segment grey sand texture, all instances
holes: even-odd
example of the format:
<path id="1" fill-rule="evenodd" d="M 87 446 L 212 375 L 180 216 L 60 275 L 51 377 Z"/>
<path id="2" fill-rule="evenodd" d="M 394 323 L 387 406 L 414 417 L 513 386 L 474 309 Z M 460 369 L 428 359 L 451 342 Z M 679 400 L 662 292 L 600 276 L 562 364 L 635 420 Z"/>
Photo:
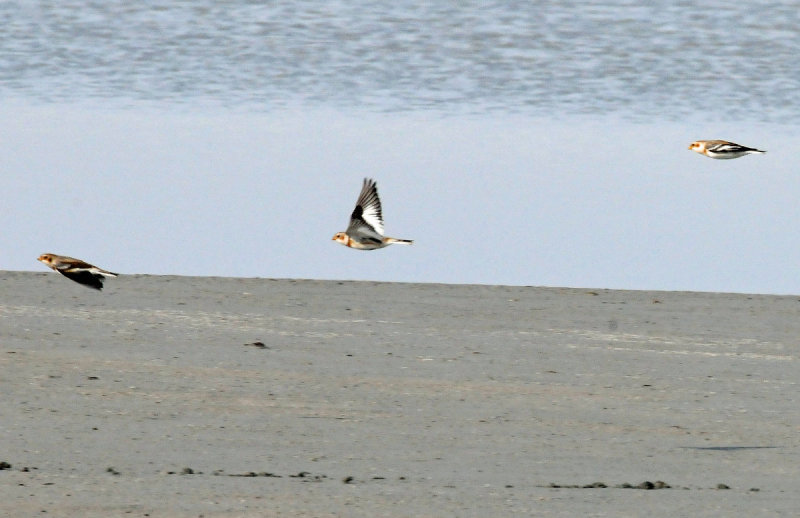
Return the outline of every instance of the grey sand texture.
<path id="1" fill-rule="evenodd" d="M 0 516 L 167 516 L 174 517 L 307 516 L 792 516 L 800 506 L 800 481 L 797 342 L 800 335 L 800 300 L 794 296 L 628 291 L 553 288 L 129 275 L 110 281 L 102 293 L 86 289 L 54 273 L 0 272 L 0 463 Z"/>

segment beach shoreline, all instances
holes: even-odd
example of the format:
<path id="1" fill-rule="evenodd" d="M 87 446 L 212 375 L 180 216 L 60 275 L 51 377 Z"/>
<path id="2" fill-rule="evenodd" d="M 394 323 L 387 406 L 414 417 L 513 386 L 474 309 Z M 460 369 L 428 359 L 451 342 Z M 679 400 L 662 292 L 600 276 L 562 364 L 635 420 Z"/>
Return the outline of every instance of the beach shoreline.
<path id="1" fill-rule="evenodd" d="M 0 461 L 11 465 L 0 471 L 0 514 L 11 516 L 245 516 L 657 516 L 792 515 L 797 507 L 798 452 L 796 391 L 800 303 L 797 296 L 315 280 L 124 275 L 108 281 L 103 292 L 89 290 L 51 272 L 0 272 L 0 420 L 4 438 Z"/>

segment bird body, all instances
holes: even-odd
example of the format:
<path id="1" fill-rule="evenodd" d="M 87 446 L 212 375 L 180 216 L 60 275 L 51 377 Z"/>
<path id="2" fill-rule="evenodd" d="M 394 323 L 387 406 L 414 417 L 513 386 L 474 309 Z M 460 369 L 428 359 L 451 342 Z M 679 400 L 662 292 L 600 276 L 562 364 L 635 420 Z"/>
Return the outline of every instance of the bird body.
<path id="1" fill-rule="evenodd" d="M 85 262 L 85 261 L 66 256 L 62 256 L 50 253 L 46 253 L 38 256 L 39 261 L 70 279 L 81 284 L 98 290 L 102 290 L 104 281 L 106 277 L 117 277 L 118 274 L 100 268 Z"/>
<path id="2" fill-rule="evenodd" d="M 740 145 L 732 142 L 721 140 L 700 140 L 692 143 L 689 147 L 689 149 L 714 159 L 731 159 L 740 157 L 749 154 L 763 154 L 765 151 Z"/>
<path id="3" fill-rule="evenodd" d="M 384 228 L 381 203 L 379 198 L 375 180 L 365 178 L 354 210 L 351 215 L 350 222 L 346 231 L 336 233 L 332 239 L 348 247 L 361 250 L 372 250 L 382 248 L 392 244 L 412 244 L 413 240 L 400 239 L 384 236 Z"/>
<path id="4" fill-rule="evenodd" d="M 343 244 L 348 247 L 363 250 L 372 250 L 382 248 L 392 244 L 412 244 L 413 240 L 400 239 L 389 237 L 384 237 L 380 239 L 364 238 L 360 239 L 352 237 L 343 232 L 339 232 L 332 239 Z"/>

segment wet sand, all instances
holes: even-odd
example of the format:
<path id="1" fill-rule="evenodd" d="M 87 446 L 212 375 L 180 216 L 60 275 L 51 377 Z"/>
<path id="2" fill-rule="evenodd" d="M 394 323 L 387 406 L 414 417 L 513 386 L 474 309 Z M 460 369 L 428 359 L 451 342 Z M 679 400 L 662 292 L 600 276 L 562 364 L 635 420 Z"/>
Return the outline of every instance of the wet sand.
<path id="1" fill-rule="evenodd" d="M 800 507 L 800 412 L 798 403 L 800 298 L 756 295 L 297 280 L 210 278 L 132 275 L 110 280 L 101 294 L 52 273 L 0 272 L 0 463 L 0 514 L 4 516 L 160 517 L 363 516 L 793 516 Z"/>

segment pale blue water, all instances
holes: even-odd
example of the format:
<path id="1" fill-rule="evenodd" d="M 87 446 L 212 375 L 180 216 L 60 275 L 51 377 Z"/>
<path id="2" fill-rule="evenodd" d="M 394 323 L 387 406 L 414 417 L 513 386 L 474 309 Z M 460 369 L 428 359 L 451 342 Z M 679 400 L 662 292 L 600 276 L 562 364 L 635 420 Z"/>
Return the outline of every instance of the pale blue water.
<path id="1" fill-rule="evenodd" d="M 590 1 L 526 2 L 446 1 L 406 2 L 363 0 L 321 2 L 297 0 L 272 2 L 203 0 L 182 1 L 74 0 L 54 1 L 24 0 L 0 2 L 0 95 L 52 102 L 134 104 L 141 101 L 188 105 L 214 105 L 266 111 L 285 106 L 316 106 L 377 111 L 428 110 L 454 114 L 494 112 L 553 117 L 572 114 L 617 114 L 629 120 L 682 120 L 686 118 L 793 122 L 800 111 L 800 3 L 784 1 L 712 2 L 664 1 Z"/>
<path id="2" fill-rule="evenodd" d="M 795 163 L 800 135 L 800 2 L 501 2 L 429 1 L 418 3 L 358 0 L 325 2 L 54 0 L 0 1 L 0 192 L 0 269 L 45 270 L 35 259 L 44 251 L 70 255 L 121 273 L 282 277 L 786 293 L 800 293 L 800 204 L 800 180 Z M 345 228 L 363 177 L 376 177 L 383 201 L 387 235 L 416 240 L 414 245 L 358 254 L 331 241 L 331 235 Z M 767 154 L 717 162 L 687 150 L 690 141 L 718 137 L 767 150 Z"/>

